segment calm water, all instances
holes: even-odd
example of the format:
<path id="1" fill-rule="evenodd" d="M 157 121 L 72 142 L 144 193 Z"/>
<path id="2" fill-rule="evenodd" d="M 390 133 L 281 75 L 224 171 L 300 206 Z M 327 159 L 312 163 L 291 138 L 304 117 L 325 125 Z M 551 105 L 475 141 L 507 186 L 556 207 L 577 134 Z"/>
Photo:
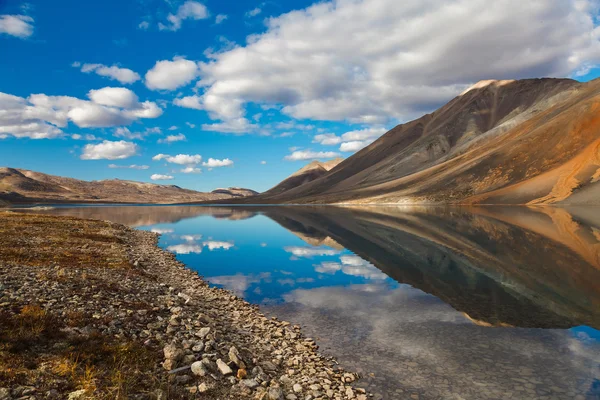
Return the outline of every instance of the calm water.
<path id="1" fill-rule="evenodd" d="M 141 207 L 63 207 L 44 212 L 110 220 L 161 233 L 160 245 L 177 254 L 179 259 L 210 281 L 262 306 L 264 312 L 302 325 L 305 333 L 317 339 L 324 353 L 334 355 L 343 366 L 363 374 L 361 385 L 383 399 L 600 399 L 600 209 L 518 208 L 392 208 L 276 207 L 236 208 L 184 206 L 147 206 Z"/>

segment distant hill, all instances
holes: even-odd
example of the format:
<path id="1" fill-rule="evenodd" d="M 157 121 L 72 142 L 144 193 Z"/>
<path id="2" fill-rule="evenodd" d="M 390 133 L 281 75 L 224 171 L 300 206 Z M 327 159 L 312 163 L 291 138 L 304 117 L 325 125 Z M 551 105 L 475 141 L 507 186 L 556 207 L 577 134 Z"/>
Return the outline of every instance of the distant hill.
<path id="1" fill-rule="evenodd" d="M 163 185 L 115 179 L 98 181 L 86 181 L 50 175 L 33 171 L 2 167 L 0 171 L 0 205 L 4 203 L 63 202 L 89 202 L 170 204 L 222 200 L 253 195 L 258 192 L 247 189 L 238 188 L 220 189 L 210 193 L 205 193 L 184 189 L 174 185 Z"/>
<path id="2" fill-rule="evenodd" d="M 211 193 L 215 194 L 219 194 L 226 195 L 230 197 L 245 197 L 254 196 L 260 193 L 255 191 L 254 190 L 236 187 L 231 187 L 229 188 L 221 188 L 213 190 Z"/>
<path id="3" fill-rule="evenodd" d="M 252 199 L 252 203 L 307 203 L 452 204 L 600 204 L 600 79 L 584 83 L 569 79 L 527 79 L 512 81 L 481 81 L 433 113 L 395 127 L 373 143 L 326 172 L 317 169 L 310 179 L 287 179 L 269 191 Z"/>
<path id="4" fill-rule="evenodd" d="M 266 192 L 265 195 L 276 195 L 301 186 L 307 183 L 326 175 L 329 171 L 344 160 L 341 158 L 337 158 L 326 162 L 314 161 L 305 166 Z"/>

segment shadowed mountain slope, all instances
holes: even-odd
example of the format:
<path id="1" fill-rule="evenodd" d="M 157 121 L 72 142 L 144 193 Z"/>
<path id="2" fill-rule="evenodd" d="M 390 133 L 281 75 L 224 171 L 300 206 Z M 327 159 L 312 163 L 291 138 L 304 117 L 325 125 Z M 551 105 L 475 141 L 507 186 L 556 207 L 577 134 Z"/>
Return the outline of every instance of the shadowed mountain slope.
<path id="1" fill-rule="evenodd" d="M 325 162 L 314 161 L 305 166 L 266 192 L 264 193 L 268 196 L 280 194 L 292 189 L 296 188 L 313 181 L 324 176 L 332 169 L 344 160 L 340 158 L 339 158 Z"/>
<path id="2" fill-rule="evenodd" d="M 568 79 L 529 79 L 516 81 L 488 81 L 480 82 L 433 113 L 394 128 L 370 145 L 342 162 L 330 171 L 314 180 L 278 193 L 268 192 L 252 200 L 267 203 L 420 203 L 543 204 L 561 203 L 578 204 L 600 204 L 600 113 L 600 80 L 583 83 Z"/>
<path id="3" fill-rule="evenodd" d="M 257 193 L 247 189 L 236 188 L 220 189 L 211 193 L 198 192 L 181 188 L 174 185 L 162 185 L 122 180 L 84 181 L 45 174 L 33 171 L 8 168 L 0 168 L 0 203 L 64 202 L 93 202 L 124 203 L 148 203 L 163 204 L 221 200 L 253 194 Z"/>

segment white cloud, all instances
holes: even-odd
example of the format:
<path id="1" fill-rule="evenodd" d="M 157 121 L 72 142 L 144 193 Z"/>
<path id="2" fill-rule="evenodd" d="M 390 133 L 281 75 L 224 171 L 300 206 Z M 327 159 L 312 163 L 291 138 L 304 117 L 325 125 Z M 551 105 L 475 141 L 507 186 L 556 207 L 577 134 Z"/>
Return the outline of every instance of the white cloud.
<path id="1" fill-rule="evenodd" d="M 173 101 L 173 104 L 180 107 L 194 109 L 199 110 L 203 110 L 203 106 L 200 102 L 201 99 L 200 96 L 194 95 L 192 96 L 187 96 L 182 98 L 178 98 Z"/>
<path id="2" fill-rule="evenodd" d="M 255 124 L 251 124 L 247 119 L 243 118 L 239 118 L 218 123 L 210 124 L 203 124 L 201 128 L 205 131 L 212 131 L 224 133 L 241 134 L 245 134 L 255 132 L 259 127 Z"/>
<path id="3" fill-rule="evenodd" d="M 215 18 L 215 22 L 216 24 L 220 24 L 229 18 L 228 17 L 228 16 L 224 14 L 218 14 Z"/>
<path id="4" fill-rule="evenodd" d="M 317 256 L 333 256 L 339 254 L 339 251 L 327 248 L 321 247 L 305 247 L 293 246 L 289 246 L 284 248 L 285 251 L 292 254 L 297 257 L 302 257 L 311 258 Z"/>
<path id="5" fill-rule="evenodd" d="M 192 128 L 192 129 L 196 127 L 196 125 L 192 123 L 188 122 L 186 122 L 186 125 L 191 128 Z"/>
<path id="6" fill-rule="evenodd" d="M 101 139 L 92 134 L 87 134 L 83 135 L 79 134 L 72 134 L 71 137 L 74 140 L 83 140 L 90 141 L 101 140 Z"/>
<path id="7" fill-rule="evenodd" d="M 210 55 L 210 61 L 201 64 L 202 103 L 207 108 L 208 102 L 216 106 L 210 111 L 223 120 L 243 117 L 245 104 L 250 102 L 269 105 L 281 105 L 283 112 L 293 117 L 326 120 L 346 120 L 373 124 L 388 118 L 405 119 L 436 108 L 458 94 L 473 83 L 483 79 L 510 79 L 545 76 L 564 76 L 578 71 L 581 66 L 597 65 L 600 61 L 600 30 L 594 26 L 594 0 L 539 0 L 534 3 L 518 0 L 498 0 L 491 3 L 486 0 L 351 0 L 318 2 L 304 10 L 294 11 L 268 20 L 266 33 L 249 36 L 246 45 Z"/>
<path id="8" fill-rule="evenodd" d="M 96 160 L 105 159 L 110 160 L 125 159 L 136 154 L 138 150 L 138 147 L 135 143 L 123 141 L 114 142 L 106 140 L 98 144 L 89 144 L 84 146 L 82 155 L 79 157 L 83 160 Z"/>
<path id="9" fill-rule="evenodd" d="M 25 15 L 0 15 L 0 33 L 6 34 L 20 38 L 28 38 L 33 34 L 34 28 L 33 24 L 34 20 L 33 18 Z"/>
<path id="10" fill-rule="evenodd" d="M 62 137 L 64 134 L 60 128 L 65 128 L 70 121 L 81 128 L 94 127 L 109 127 L 123 125 L 127 125 L 140 118 L 155 118 L 161 115 L 163 111 L 154 103 L 150 102 L 138 103 L 136 94 L 124 88 L 105 88 L 88 92 L 91 101 L 65 96 L 49 96 L 45 94 L 32 94 L 27 99 L 0 92 L 0 134 L 5 134 L 20 138 L 24 137 L 37 139 Z"/>
<path id="11" fill-rule="evenodd" d="M 107 77 L 113 80 L 116 80 L 123 84 L 130 84 L 135 82 L 141 79 L 140 75 L 130 69 L 125 68 L 121 68 L 115 65 L 111 66 L 110 67 L 102 64 L 83 64 L 81 67 L 81 72 L 88 73 L 94 72 L 98 75 L 102 76 Z M 81 63 L 74 63 L 73 66 L 75 67 L 79 67 Z"/>
<path id="12" fill-rule="evenodd" d="M 197 154 L 196 155 L 180 154 L 175 156 L 171 156 L 166 154 L 157 154 L 151 159 L 155 161 L 165 160 L 169 163 L 191 167 L 198 165 L 202 160 L 202 156 Z"/>
<path id="13" fill-rule="evenodd" d="M 196 1 L 187 1 L 179 7 L 176 14 L 170 14 L 167 16 L 168 24 L 159 23 L 159 29 L 161 30 L 176 31 L 180 29 L 183 21 L 187 19 L 196 20 L 200 20 L 208 18 L 210 15 L 207 8 L 203 4 Z"/>
<path id="14" fill-rule="evenodd" d="M 209 251 L 211 251 L 219 249 L 228 250 L 233 247 L 234 247 L 234 243 L 229 242 L 215 241 L 205 241 L 204 243 L 203 241 L 203 246 L 208 247 Z"/>
<path id="15" fill-rule="evenodd" d="M 147 21 L 142 21 L 138 26 L 138 28 L 142 30 L 146 30 L 150 27 L 150 23 Z"/>
<path id="16" fill-rule="evenodd" d="M 169 131 L 173 131 L 178 129 L 178 127 L 176 126 L 172 126 L 168 128 Z"/>
<path id="17" fill-rule="evenodd" d="M 180 133 L 176 135 L 168 135 L 166 138 L 158 140 L 158 143 L 172 143 L 180 141 L 184 141 L 186 140 L 186 136 Z"/>
<path id="18" fill-rule="evenodd" d="M 157 228 L 152 228 L 151 231 L 152 233 L 165 234 L 169 233 L 173 233 L 174 231 L 173 229 Z"/>
<path id="19" fill-rule="evenodd" d="M 200 254 L 202 251 L 202 246 L 197 244 L 191 244 L 187 243 L 189 244 L 181 244 L 169 246 L 166 249 L 170 251 L 177 254 Z"/>
<path id="20" fill-rule="evenodd" d="M 157 61 L 153 68 L 148 71 L 145 76 L 146 85 L 149 89 L 156 90 L 173 90 L 186 85 L 193 81 L 197 77 L 198 71 L 198 67 L 195 62 L 181 58 L 174 58 L 173 61 L 165 60 Z"/>
<path id="21" fill-rule="evenodd" d="M 338 271 L 342 269 L 342 265 L 338 263 L 334 262 L 323 262 L 317 265 L 314 265 L 315 269 L 315 271 L 319 273 L 330 274 L 334 274 Z"/>
<path id="22" fill-rule="evenodd" d="M 174 178 L 173 176 L 169 175 L 158 174 L 155 174 L 151 175 L 150 179 L 155 181 L 160 180 L 173 180 Z"/>
<path id="23" fill-rule="evenodd" d="M 98 90 L 91 90 L 88 94 L 91 100 L 97 104 L 114 107 L 123 108 L 136 108 L 139 104 L 139 100 L 136 94 L 127 88 L 111 87 L 106 87 Z"/>
<path id="24" fill-rule="evenodd" d="M 340 151 L 345 152 L 355 152 L 367 146 L 371 143 L 373 142 L 370 141 L 352 141 L 348 142 L 345 142 L 340 145 Z"/>
<path id="25" fill-rule="evenodd" d="M 180 170 L 181 173 L 188 174 L 198 174 L 202 173 L 202 170 L 199 168 L 195 168 L 197 167 L 189 166 L 191 167 L 187 167 Z"/>
<path id="26" fill-rule="evenodd" d="M 299 150 L 291 152 L 293 153 L 284 157 L 285 160 L 292 161 L 308 160 L 321 159 L 325 159 L 334 158 L 340 156 L 340 154 L 335 152 L 317 152 L 310 150 Z"/>
<path id="27" fill-rule="evenodd" d="M 336 145 L 340 143 L 341 143 L 342 139 L 334 134 L 327 133 L 329 134 L 323 134 L 315 135 L 313 139 L 313 143 L 318 143 L 324 145 Z"/>
<path id="28" fill-rule="evenodd" d="M 260 7 L 257 7 L 245 13 L 246 17 L 254 17 L 260 14 L 261 14 L 262 10 Z"/>
<path id="29" fill-rule="evenodd" d="M 328 133 L 315 135 L 313 139 L 313 143 L 318 143 L 322 145 L 336 145 L 341 143 L 340 147 L 340 151 L 345 152 L 354 152 L 366 147 L 386 132 L 386 128 L 366 128 L 368 129 L 358 130 L 347 132 L 340 136 Z"/>
<path id="30" fill-rule="evenodd" d="M 126 127 L 117 127 L 114 132 L 114 136 L 124 138 L 130 140 L 139 139 L 143 139 L 144 135 L 142 133 L 138 132 L 132 132 Z"/>
<path id="31" fill-rule="evenodd" d="M 187 242 L 194 242 L 198 240 L 202 239 L 203 236 L 201 234 L 198 234 L 194 235 L 182 235 L 179 237 Z"/>
<path id="32" fill-rule="evenodd" d="M 231 166 L 235 163 L 233 161 L 227 158 L 222 160 L 215 159 L 211 158 L 209 158 L 207 162 L 203 162 L 202 165 L 210 168 L 223 167 Z"/>
<path id="33" fill-rule="evenodd" d="M 163 153 L 155 155 L 152 159 L 154 161 L 159 161 L 167 158 L 170 155 L 162 154 Z"/>
<path id="34" fill-rule="evenodd" d="M 146 170 L 150 168 L 149 166 L 145 165 L 134 165 L 136 164 L 130 165 L 123 165 L 109 164 L 109 166 L 108 167 L 112 169 L 129 169 L 142 170 Z"/>
<path id="35" fill-rule="evenodd" d="M 266 165 L 267 163 L 267 161 L 261 161 L 260 164 L 262 165 Z"/>

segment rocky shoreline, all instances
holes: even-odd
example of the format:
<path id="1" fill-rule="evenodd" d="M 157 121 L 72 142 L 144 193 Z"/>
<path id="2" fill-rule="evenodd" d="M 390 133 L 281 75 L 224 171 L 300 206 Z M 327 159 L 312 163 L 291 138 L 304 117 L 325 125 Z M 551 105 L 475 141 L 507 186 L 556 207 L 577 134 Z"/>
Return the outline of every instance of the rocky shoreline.
<path id="1" fill-rule="evenodd" d="M 368 399 L 365 391 L 351 385 L 358 377 L 336 366 L 335 361 L 321 356 L 314 340 L 303 337 L 299 327 L 263 315 L 259 309 L 225 290 L 211 287 L 195 272 L 188 269 L 170 253 L 157 247 L 158 235 L 107 222 L 0 212 L 0 325 L 0 343 L 9 343 L 0 347 L 0 359 L 10 360 L 12 371 L 0 373 L 0 400 L 51 398 L 115 398 L 160 399 L 177 398 L 303 400 L 324 399 Z M 10 331 L 11 326 L 25 327 L 33 317 L 32 331 L 26 330 L 24 340 L 14 338 L 23 333 L 23 329 Z M 76 357 L 71 373 L 63 373 L 64 359 Z M 109 348 L 106 360 L 89 355 L 101 351 L 93 347 Z M 128 350 L 121 363 L 114 363 L 124 345 Z M 18 355 L 25 360 L 21 372 Z"/>

